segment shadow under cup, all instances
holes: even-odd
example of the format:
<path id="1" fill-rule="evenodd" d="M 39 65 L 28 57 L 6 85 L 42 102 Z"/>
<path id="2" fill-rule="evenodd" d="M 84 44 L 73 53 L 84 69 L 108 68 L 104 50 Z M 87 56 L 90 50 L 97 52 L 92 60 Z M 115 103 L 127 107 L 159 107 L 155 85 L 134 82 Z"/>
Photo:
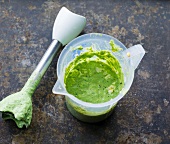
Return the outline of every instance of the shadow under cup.
<path id="1" fill-rule="evenodd" d="M 127 56 L 125 55 L 124 51 L 128 50 L 127 49 L 121 42 L 114 38 L 108 35 L 96 33 L 92 33 L 90 34 L 86 34 L 79 37 L 70 42 L 63 50 L 60 55 L 57 65 L 57 73 L 58 79 L 53 89 L 53 93 L 65 95 L 67 107 L 73 116 L 74 116 L 78 119 L 85 122 L 91 122 L 89 123 L 97 122 L 101 121 L 107 118 L 112 112 L 118 101 L 126 94 L 130 87 L 133 81 L 134 75 L 134 70 L 131 66 Z M 124 86 L 122 90 L 120 91 L 119 95 L 109 101 L 104 103 L 94 104 L 85 102 L 78 99 L 66 91 L 64 81 L 65 69 L 69 64 L 70 62 L 74 60 L 75 57 L 86 51 L 86 49 L 78 50 L 80 49 L 73 49 L 78 46 L 82 46 L 83 48 L 92 46 L 94 50 L 107 50 L 111 52 L 118 60 L 122 68 L 122 71 L 124 75 Z M 113 53 L 111 50 L 110 43 L 109 45 L 110 40 L 113 40 L 116 45 L 117 45 L 123 49 L 121 52 L 117 52 Z"/>

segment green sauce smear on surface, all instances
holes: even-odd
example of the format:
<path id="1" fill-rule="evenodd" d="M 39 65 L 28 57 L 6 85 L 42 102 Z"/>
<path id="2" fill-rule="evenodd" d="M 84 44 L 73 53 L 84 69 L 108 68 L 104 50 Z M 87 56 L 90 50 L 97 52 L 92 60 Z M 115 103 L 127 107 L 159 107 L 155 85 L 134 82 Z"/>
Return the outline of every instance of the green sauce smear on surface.
<path id="1" fill-rule="evenodd" d="M 110 44 L 112 52 L 117 52 L 123 50 L 123 49 L 116 45 L 113 40 L 110 40 L 109 44 Z"/>

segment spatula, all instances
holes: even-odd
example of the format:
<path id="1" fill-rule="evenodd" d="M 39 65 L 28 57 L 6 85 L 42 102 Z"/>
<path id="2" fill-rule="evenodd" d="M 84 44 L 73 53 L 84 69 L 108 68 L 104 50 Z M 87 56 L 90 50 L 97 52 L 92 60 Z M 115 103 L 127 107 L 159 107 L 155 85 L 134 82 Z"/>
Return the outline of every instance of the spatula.
<path id="1" fill-rule="evenodd" d="M 22 90 L 16 93 L 10 95 L 5 98 L 1 101 L 0 102 L 0 111 L 3 119 L 10 119 L 14 120 L 18 127 L 21 128 L 24 126 L 28 127 L 30 125 L 32 117 L 32 96 L 34 92 L 39 84 L 42 78 L 49 66 L 59 49 L 77 36 L 78 36 L 85 26 L 86 22 L 86 18 L 84 17 L 71 12 L 67 8 L 63 7 L 59 12 L 54 23 L 52 35 L 52 42 L 43 56 L 39 63 L 22 89 Z"/>

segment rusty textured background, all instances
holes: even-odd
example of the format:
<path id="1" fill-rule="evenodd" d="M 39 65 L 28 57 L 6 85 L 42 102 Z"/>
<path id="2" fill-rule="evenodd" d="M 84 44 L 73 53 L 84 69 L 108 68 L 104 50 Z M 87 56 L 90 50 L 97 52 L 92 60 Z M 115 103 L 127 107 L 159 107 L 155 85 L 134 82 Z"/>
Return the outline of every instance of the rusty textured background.
<path id="1" fill-rule="evenodd" d="M 119 102 L 112 115 L 106 120 L 100 123 L 94 124 L 89 124 L 81 122 L 74 118 L 67 110 L 64 97 L 52 94 L 51 90 L 56 80 L 56 68 L 57 58 L 55 59 L 45 75 L 33 97 L 33 117 L 31 125 L 28 129 L 18 129 L 13 121 L 0 121 L 0 144 L 42 144 L 69 143 L 82 144 L 93 143 L 132 144 L 169 144 L 170 142 L 170 47 L 170 1 L 166 0 L 145 0 L 141 1 L 123 0 L 0 0 L 0 101 L 6 96 L 20 90 L 36 66 L 51 41 L 51 35 L 53 23 L 58 12 L 63 5 L 74 12 L 83 15 L 87 18 L 87 24 L 83 33 L 98 32 L 109 34 L 117 38 L 121 41 L 128 47 L 140 43 L 143 45 L 147 53 L 141 63 L 135 72 L 135 78 L 132 86 L 130 90 L 123 99 Z"/>

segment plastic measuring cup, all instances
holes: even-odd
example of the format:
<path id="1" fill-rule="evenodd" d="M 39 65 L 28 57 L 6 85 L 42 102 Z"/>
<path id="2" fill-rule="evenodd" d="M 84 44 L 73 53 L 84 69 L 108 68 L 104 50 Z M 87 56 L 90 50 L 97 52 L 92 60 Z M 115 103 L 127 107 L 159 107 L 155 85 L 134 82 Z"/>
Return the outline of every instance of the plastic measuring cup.
<path id="1" fill-rule="evenodd" d="M 90 34 L 86 34 L 79 37 L 70 42 L 63 50 L 60 55 L 57 65 L 57 73 L 58 79 L 53 88 L 53 93 L 58 94 L 65 95 L 66 101 L 67 106 L 72 115 L 76 117 L 78 119 L 85 122 L 98 122 L 103 120 L 109 116 L 119 100 L 127 93 L 131 86 L 134 78 L 134 71 L 140 62 L 143 57 L 145 53 L 144 48 L 140 45 L 136 45 L 131 47 L 127 49 L 122 43 L 115 38 L 105 34 L 96 33 L 92 33 Z M 96 104 L 85 102 L 68 93 L 65 87 L 64 81 L 65 69 L 74 58 L 82 53 L 86 51 L 85 47 L 90 47 L 92 46 L 94 50 L 107 50 L 111 52 L 118 60 L 122 68 L 122 69 L 124 76 L 124 86 L 120 92 L 119 95 L 107 102 Z M 122 51 L 116 52 L 112 52 L 110 44 L 109 45 L 110 40 L 113 40 L 115 44 L 122 48 Z M 76 49 L 73 48 L 80 46 L 84 47 L 83 48 L 82 50 Z"/>

